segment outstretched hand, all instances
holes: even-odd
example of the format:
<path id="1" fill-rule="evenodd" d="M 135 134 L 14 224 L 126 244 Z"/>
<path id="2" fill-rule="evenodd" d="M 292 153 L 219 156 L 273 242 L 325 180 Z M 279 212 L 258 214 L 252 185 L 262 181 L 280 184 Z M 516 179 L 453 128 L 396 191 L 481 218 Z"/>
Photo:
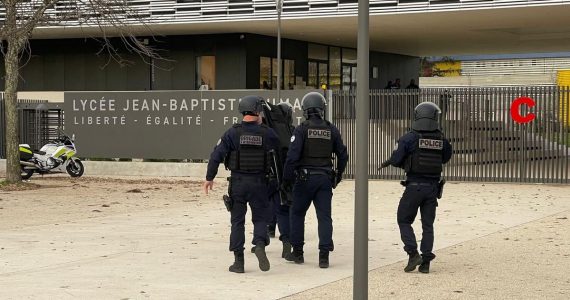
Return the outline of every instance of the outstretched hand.
<path id="1" fill-rule="evenodd" d="M 336 176 L 335 181 L 335 189 L 338 185 L 342 180 L 342 174 L 341 176 L 340 174 Z"/>
<path id="2" fill-rule="evenodd" d="M 208 195 L 208 190 L 213 190 L 214 183 L 213 179 L 212 181 L 208 181 L 206 180 L 203 184 L 203 190 L 206 195 Z"/>

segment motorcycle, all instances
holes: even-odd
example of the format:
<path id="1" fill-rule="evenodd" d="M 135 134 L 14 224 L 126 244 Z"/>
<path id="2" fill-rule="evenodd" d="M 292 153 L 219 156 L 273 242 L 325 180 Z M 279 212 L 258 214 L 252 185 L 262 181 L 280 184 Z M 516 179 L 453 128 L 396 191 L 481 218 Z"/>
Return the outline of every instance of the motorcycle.
<path id="1" fill-rule="evenodd" d="M 72 177 L 81 177 L 84 172 L 84 166 L 80 159 L 76 157 L 77 153 L 77 149 L 75 145 L 75 136 L 70 137 L 64 134 L 62 137 L 50 142 L 46 144 L 38 151 L 34 153 L 28 144 L 19 144 L 20 156 L 21 175 L 24 180 L 28 179 L 35 173 L 42 174 L 67 172 Z"/>

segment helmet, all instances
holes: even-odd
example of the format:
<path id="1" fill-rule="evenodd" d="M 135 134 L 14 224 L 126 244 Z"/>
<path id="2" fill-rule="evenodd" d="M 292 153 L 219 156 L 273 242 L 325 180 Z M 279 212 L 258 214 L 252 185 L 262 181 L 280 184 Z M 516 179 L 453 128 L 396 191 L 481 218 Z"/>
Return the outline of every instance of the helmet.
<path id="1" fill-rule="evenodd" d="M 418 131 L 435 131 L 440 129 L 439 122 L 439 116 L 441 112 L 440 108 L 436 104 L 429 102 L 423 102 L 416 106 L 414 110 L 414 120 L 412 124 L 412 129 Z"/>
<path id="2" fill-rule="evenodd" d="M 238 108 L 239 112 L 243 115 L 259 115 L 262 111 L 263 110 L 262 105 L 264 100 L 260 96 L 251 95 L 243 97 L 239 103 Z"/>
<path id="3" fill-rule="evenodd" d="M 303 97 L 301 107 L 302 107 L 304 118 L 308 119 L 310 115 L 318 115 L 322 118 L 324 114 L 326 103 L 326 101 L 323 95 L 317 92 L 310 92 Z"/>
<path id="4" fill-rule="evenodd" d="M 292 118 L 293 113 L 293 109 L 290 103 L 286 102 L 282 102 L 277 105 L 283 112 L 289 124 L 292 124 L 293 119 Z"/>

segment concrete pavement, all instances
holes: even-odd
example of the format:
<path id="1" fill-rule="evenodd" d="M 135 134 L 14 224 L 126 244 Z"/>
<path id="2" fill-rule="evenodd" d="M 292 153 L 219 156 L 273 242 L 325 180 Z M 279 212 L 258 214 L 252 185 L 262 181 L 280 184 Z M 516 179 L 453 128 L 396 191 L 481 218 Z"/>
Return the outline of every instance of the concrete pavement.
<path id="1" fill-rule="evenodd" d="M 305 264 L 300 266 L 289 263 L 280 258 L 280 243 L 274 239 L 268 249 L 272 269 L 266 273 L 259 271 L 254 254 L 246 253 L 246 274 L 232 274 L 226 270 L 234 258 L 228 250 L 229 228 L 229 215 L 222 206 L 220 198 L 225 189 L 225 182 L 217 179 L 214 194 L 204 197 L 198 188 L 183 189 L 177 185 L 154 192 L 143 184 L 126 186 L 139 186 L 146 192 L 139 195 L 124 194 L 125 184 L 106 183 L 91 188 L 89 182 L 73 187 L 47 179 L 34 181 L 48 187 L 36 191 L 14 192 L 0 192 L 0 219 L 34 204 L 34 199 L 42 198 L 42 214 L 59 214 L 66 211 L 65 202 L 51 208 L 49 198 L 61 197 L 49 185 L 55 185 L 59 191 L 71 195 L 89 187 L 89 192 L 74 198 L 74 206 L 102 199 L 114 199 L 118 202 L 140 201 L 141 209 L 124 209 L 103 217 L 75 213 L 16 228 L 7 224 L 0 226 L 0 281 L 2 299 L 225 299 L 282 298 L 352 276 L 354 185 L 352 181 L 344 181 L 335 192 L 333 210 L 335 250 L 331 255 L 331 268 L 324 270 L 318 268 L 316 222 L 313 207 L 308 213 L 306 229 Z M 570 195 L 566 186 L 454 183 L 448 185 L 439 207 L 436 225 L 436 249 L 448 248 L 570 209 Z M 369 266 L 371 270 L 386 266 L 395 266 L 388 272 L 401 273 L 401 264 L 392 265 L 405 259 L 397 228 L 395 213 L 402 188 L 395 181 L 371 181 L 370 186 L 370 221 Z M 438 272 L 446 272 L 446 255 L 437 252 Z M 351 298 L 351 289 L 343 286 L 343 292 L 335 294 L 336 298 Z M 250 241 L 252 227 L 248 217 L 246 224 L 246 240 Z M 298 295 L 304 299 L 314 299 L 316 295 Z M 155 205 L 170 198 L 170 205 Z M 193 197 L 191 202 L 179 201 Z M 486 270 L 492 276 L 495 270 Z M 131 200 L 121 199 L 129 195 Z"/>

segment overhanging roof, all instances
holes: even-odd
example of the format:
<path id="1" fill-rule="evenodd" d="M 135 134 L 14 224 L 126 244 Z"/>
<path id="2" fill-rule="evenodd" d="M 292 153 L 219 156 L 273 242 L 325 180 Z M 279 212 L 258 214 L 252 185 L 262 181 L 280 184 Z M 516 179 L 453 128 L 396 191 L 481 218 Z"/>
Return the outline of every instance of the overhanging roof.
<path id="1" fill-rule="evenodd" d="M 370 49 L 385 52 L 421 56 L 545 52 L 569 51 L 570 47 L 570 5 L 556 5 L 552 6 L 542 6 L 430 12 L 420 12 L 400 14 L 370 15 Z M 337 16 L 317 17 L 309 16 L 305 18 L 296 17 L 282 20 L 282 37 L 287 38 L 356 48 L 357 34 L 357 16 Z M 264 20 L 246 20 L 184 24 L 184 23 L 156 25 L 150 25 L 156 34 L 198 34 L 221 33 L 252 33 L 276 36 L 276 20 Z M 64 29 L 46 29 L 37 31 L 35 38 L 55 38 L 84 36 L 90 34 L 97 35 L 97 29 L 80 29 L 68 27 Z"/>

